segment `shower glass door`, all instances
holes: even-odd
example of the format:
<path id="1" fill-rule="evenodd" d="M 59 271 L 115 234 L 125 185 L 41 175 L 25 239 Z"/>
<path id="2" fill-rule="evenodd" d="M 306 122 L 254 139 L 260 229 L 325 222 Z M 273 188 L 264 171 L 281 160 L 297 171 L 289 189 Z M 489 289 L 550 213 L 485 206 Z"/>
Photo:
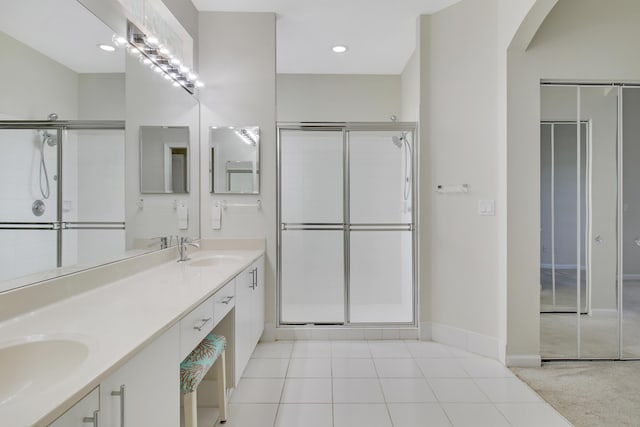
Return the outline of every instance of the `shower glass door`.
<path id="1" fill-rule="evenodd" d="M 281 130 L 279 143 L 280 161 L 280 216 L 281 220 L 280 257 L 280 322 L 290 324 L 341 324 L 345 322 L 344 226 L 343 183 L 343 151 L 344 139 L 342 130 L 309 131 Z"/>
<path id="2" fill-rule="evenodd" d="M 57 201 L 58 150 L 56 146 L 47 144 L 48 137 L 55 138 L 57 130 L 33 129 L 0 129 L 0 143 L 2 151 L 0 158 L 0 237 L 2 241 L 15 243 L 0 245 L 0 281 L 27 275 L 56 268 L 58 263 Z"/>
<path id="3" fill-rule="evenodd" d="M 349 280 L 349 319 L 351 323 L 409 323 L 413 321 L 413 281 L 412 212 L 412 132 L 350 131 L 348 143 L 349 149 L 349 247 L 350 257 Z"/>
<path id="4" fill-rule="evenodd" d="M 279 255 L 278 260 L 279 300 L 279 325 L 317 324 L 336 325 L 415 324 L 413 193 L 413 134 L 409 126 L 396 125 L 394 131 L 368 130 L 382 126 L 360 124 L 341 127 L 293 126 L 279 129 Z"/>
<path id="5" fill-rule="evenodd" d="M 63 133 L 63 160 L 62 241 L 62 266 L 93 265 L 106 262 L 120 257 L 125 250 L 125 163 L 124 159 L 125 143 L 124 129 L 65 129 Z"/>

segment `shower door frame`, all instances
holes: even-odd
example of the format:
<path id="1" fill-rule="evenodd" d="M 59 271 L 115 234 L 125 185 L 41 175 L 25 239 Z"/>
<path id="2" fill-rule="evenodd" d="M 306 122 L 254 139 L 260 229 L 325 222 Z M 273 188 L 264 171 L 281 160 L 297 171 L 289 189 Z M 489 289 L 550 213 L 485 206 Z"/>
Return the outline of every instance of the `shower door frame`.
<path id="1" fill-rule="evenodd" d="M 317 327 L 346 328 L 417 327 L 419 316 L 419 249 L 418 227 L 419 209 L 419 160 L 418 127 L 417 122 L 277 122 L 276 194 L 277 224 L 276 324 L 276 328 Z M 288 228 L 282 223 L 281 198 L 282 191 L 281 180 L 281 139 L 282 131 L 342 131 L 343 181 L 343 214 L 342 229 L 335 226 L 326 228 L 328 230 L 343 230 L 344 287 L 344 321 L 340 323 L 286 323 L 282 321 L 282 232 Z M 389 224 L 366 224 L 370 226 L 380 226 L 377 231 L 410 231 L 412 243 L 412 322 L 368 322 L 362 323 L 350 322 L 350 233 L 364 228 L 352 228 L 350 220 L 350 172 L 349 131 L 391 131 L 412 133 L 411 153 L 411 222 L 402 229 L 398 223 L 392 228 L 383 228 Z M 324 224 L 299 224 L 297 230 L 319 230 Z"/>
<path id="2" fill-rule="evenodd" d="M 0 130 L 32 130 L 37 131 L 46 130 L 55 131 L 57 137 L 56 154 L 57 158 L 56 165 L 57 169 L 56 192 L 56 220 L 51 222 L 0 222 L 0 230 L 45 230 L 56 231 L 56 267 L 61 268 L 63 262 L 62 257 L 63 249 L 62 245 L 63 237 L 63 231 L 68 230 L 125 230 L 125 222 L 95 222 L 87 221 L 75 222 L 63 221 L 63 176 L 62 172 L 63 166 L 63 133 L 67 130 L 120 130 L 125 131 L 125 121 L 121 120 L 58 120 L 54 121 L 48 120 L 44 121 L 34 120 L 0 120 Z"/>

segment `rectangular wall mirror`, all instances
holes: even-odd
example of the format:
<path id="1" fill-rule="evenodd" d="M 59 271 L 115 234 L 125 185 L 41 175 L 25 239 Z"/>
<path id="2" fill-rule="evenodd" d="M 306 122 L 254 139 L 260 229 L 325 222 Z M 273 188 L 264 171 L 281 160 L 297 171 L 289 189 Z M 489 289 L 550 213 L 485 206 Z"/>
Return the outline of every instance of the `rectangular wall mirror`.
<path id="1" fill-rule="evenodd" d="M 214 193 L 249 194 L 259 194 L 259 126 L 251 127 L 211 127 L 209 141 L 210 177 L 210 192 Z"/>
<path id="2" fill-rule="evenodd" d="M 146 194 L 171 193 L 189 193 L 189 128 L 185 126 L 140 126 L 140 179 L 141 193 Z"/>

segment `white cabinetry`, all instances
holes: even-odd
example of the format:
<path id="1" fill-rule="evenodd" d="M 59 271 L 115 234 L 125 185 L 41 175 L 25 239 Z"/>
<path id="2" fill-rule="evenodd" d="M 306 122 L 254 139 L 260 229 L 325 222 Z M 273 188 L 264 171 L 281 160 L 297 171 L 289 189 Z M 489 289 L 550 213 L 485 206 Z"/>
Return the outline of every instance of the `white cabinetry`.
<path id="1" fill-rule="evenodd" d="M 262 256 L 241 273 L 236 280 L 236 291 L 237 299 L 235 311 L 235 375 L 234 382 L 236 387 L 253 351 L 262 334 L 264 327 L 264 256 Z"/>
<path id="2" fill-rule="evenodd" d="M 92 425 L 99 426 L 100 424 L 101 418 L 99 399 L 99 387 L 97 387 L 89 393 L 50 425 L 50 427 L 88 427 Z"/>
<path id="3" fill-rule="evenodd" d="M 180 397 L 179 370 L 180 361 L 179 354 L 179 325 L 177 324 L 155 340 L 100 384 L 100 394 L 101 414 L 100 427 L 131 427 L 135 426 L 174 427 L 180 424 L 179 401 Z"/>

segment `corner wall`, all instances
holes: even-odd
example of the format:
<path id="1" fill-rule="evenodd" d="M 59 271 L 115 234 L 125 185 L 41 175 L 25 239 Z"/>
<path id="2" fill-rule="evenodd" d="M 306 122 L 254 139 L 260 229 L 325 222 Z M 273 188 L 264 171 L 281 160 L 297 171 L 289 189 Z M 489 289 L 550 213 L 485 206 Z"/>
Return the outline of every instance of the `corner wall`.
<path id="1" fill-rule="evenodd" d="M 422 19 L 420 45 L 421 67 L 421 213 L 422 242 L 421 267 L 421 322 L 432 322 L 434 339 L 475 350 L 499 359 L 504 345 L 500 328 L 498 253 L 498 222 L 504 221 L 505 213 L 498 210 L 496 216 L 479 216 L 478 200 L 496 200 L 498 191 L 498 130 L 496 125 L 498 112 L 498 69 L 498 0 L 471 1 L 467 0 Z M 437 194 L 434 189 L 437 184 L 448 185 L 469 184 L 469 194 Z"/>
<path id="2" fill-rule="evenodd" d="M 266 322 L 275 325 L 276 220 L 276 88 L 275 13 L 247 13 L 201 12 L 199 18 L 199 48 L 200 75 L 206 86 L 200 90 L 201 114 L 201 153 L 208 152 L 209 126 L 260 126 L 260 195 L 239 195 L 209 194 L 207 184 L 201 188 L 201 238 L 266 238 Z M 228 208 L 222 211 L 221 230 L 213 230 L 211 226 L 211 212 L 214 201 L 223 199 L 230 202 L 253 203 L 259 198 L 262 202 L 262 208 Z M 201 156 L 201 183 L 209 183 L 209 156 Z"/>

